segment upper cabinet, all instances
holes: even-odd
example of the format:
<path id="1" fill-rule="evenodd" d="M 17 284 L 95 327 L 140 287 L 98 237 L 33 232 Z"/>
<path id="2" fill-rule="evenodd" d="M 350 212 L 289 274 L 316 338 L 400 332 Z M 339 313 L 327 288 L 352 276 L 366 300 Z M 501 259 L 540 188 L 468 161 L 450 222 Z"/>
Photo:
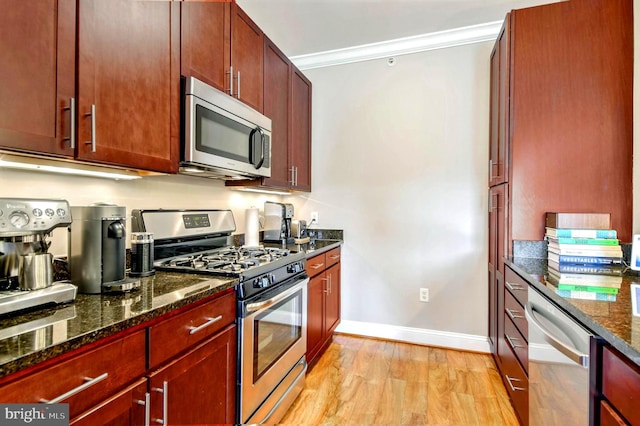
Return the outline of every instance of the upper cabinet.
<path id="1" fill-rule="evenodd" d="M 171 2 L 124 0 L 80 0 L 78 12 L 78 126 L 77 159 L 164 172 L 177 172 L 179 159 L 179 17 L 179 5 Z"/>
<path id="2" fill-rule="evenodd" d="M 291 97 L 292 101 L 291 116 L 292 125 L 291 129 L 290 148 L 290 163 L 292 171 L 292 189 L 303 191 L 311 191 L 311 98 L 312 90 L 311 82 L 296 67 L 292 65 L 292 84 Z"/>
<path id="3" fill-rule="evenodd" d="M 512 11 L 508 16 L 491 58 L 491 163 L 490 186 L 505 180 L 509 183 L 508 240 L 542 240 L 545 232 L 544 222 L 545 212 L 611 212 L 612 225 L 623 242 L 631 241 L 632 209 L 632 159 L 633 13 L 632 0 L 599 0 L 590 2 L 568 1 Z M 512 255 L 512 243 L 504 254 Z"/>
<path id="4" fill-rule="evenodd" d="M 44 153 L 66 157 L 74 157 L 75 130 L 71 128 L 73 110 L 72 106 L 75 102 L 75 57 L 76 9 L 75 0 L 0 0 L 0 68 L 0 146 L 10 149 L 36 153 Z"/>
<path id="5" fill-rule="evenodd" d="M 182 48 L 181 69 L 182 75 L 194 77 L 240 100 L 258 111 L 263 112 L 263 34 L 259 27 L 234 3 L 214 1 L 194 1 L 184 0 L 182 4 Z"/>
<path id="6" fill-rule="evenodd" d="M 23 152 L 47 154 L 124 167 L 165 172 L 177 172 L 179 157 L 179 5 L 168 2 L 143 2 L 132 0 L 56 0 L 34 0 L 27 2 L 15 0 L 0 0 L 3 12 L 0 18 L 0 110 L 0 147 Z"/>

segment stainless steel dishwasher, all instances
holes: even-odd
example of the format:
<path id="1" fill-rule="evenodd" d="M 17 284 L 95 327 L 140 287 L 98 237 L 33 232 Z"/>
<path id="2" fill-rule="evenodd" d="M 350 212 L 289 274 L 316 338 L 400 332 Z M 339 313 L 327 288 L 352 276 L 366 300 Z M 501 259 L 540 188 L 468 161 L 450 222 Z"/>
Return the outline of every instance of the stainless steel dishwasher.
<path id="1" fill-rule="evenodd" d="M 529 425 L 589 425 L 589 382 L 590 346 L 593 335 L 530 285 L 525 313 L 528 322 L 529 334 Z"/>

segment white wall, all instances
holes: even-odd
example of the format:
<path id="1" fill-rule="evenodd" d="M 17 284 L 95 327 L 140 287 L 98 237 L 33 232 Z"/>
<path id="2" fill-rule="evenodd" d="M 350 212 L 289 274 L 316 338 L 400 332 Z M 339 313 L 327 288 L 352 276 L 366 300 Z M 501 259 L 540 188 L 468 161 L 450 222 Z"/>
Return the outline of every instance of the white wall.
<path id="1" fill-rule="evenodd" d="M 15 171 L 0 168 L 0 197 L 47 198 L 64 198 L 72 205 L 89 205 L 96 202 L 107 202 L 126 207 L 128 216 L 132 209 L 183 208 L 230 208 L 233 212 L 236 223 L 237 233 L 243 233 L 245 209 L 254 206 L 262 208 L 266 200 L 279 201 L 281 197 L 245 193 L 227 189 L 222 181 L 188 176 L 154 176 L 132 181 L 117 181 L 106 179 L 59 175 L 46 173 Z M 57 255 L 67 254 L 66 229 L 56 229 L 53 234 L 51 251 Z M 127 231 L 131 229 L 128 222 Z"/>
<path id="2" fill-rule="evenodd" d="M 388 67 L 386 59 L 304 71 L 313 84 L 313 193 L 308 196 L 289 197 L 303 217 L 309 218 L 311 211 L 318 211 L 320 227 L 341 228 L 345 233 L 342 268 L 342 320 L 484 336 L 487 332 L 487 193 L 489 97 L 489 59 L 493 43 L 489 42 L 397 57 L 396 66 Z M 425 304 L 418 300 L 419 287 L 429 287 L 431 300 Z"/>

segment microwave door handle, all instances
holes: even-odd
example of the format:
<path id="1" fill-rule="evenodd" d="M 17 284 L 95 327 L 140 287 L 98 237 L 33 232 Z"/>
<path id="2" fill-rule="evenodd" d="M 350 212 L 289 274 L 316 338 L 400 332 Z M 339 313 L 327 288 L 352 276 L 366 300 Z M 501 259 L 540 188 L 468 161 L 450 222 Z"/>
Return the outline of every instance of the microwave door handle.
<path id="1" fill-rule="evenodd" d="M 260 133 L 261 141 L 261 155 L 260 160 L 257 164 L 253 164 L 256 169 L 260 169 L 262 166 L 264 162 L 265 158 L 266 140 L 265 135 L 261 127 L 257 126 L 251 133 L 252 149 L 253 147 L 253 137 L 256 131 Z"/>

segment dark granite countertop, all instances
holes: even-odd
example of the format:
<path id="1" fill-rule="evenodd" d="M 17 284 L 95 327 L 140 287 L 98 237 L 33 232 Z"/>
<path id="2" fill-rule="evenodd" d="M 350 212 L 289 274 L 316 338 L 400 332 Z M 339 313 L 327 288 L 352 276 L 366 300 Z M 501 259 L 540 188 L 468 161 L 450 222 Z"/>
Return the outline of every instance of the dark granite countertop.
<path id="1" fill-rule="evenodd" d="M 0 378 L 126 329 L 140 324 L 169 312 L 231 288 L 237 285 L 237 278 L 215 277 L 194 274 L 172 273 L 158 271 L 155 275 L 142 279 L 141 288 L 132 292 L 118 295 L 93 295 L 79 294 L 73 303 L 55 307 L 50 307 L 22 314 L 0 318 Z"/>
<path id="2" fill-rule="evenodd" d="M 79 294 L 74 302 L 60 306 L 48 307 L 30 312 L 0 318 L 0 378 L 129 328 L 233 287 L 237 284 L 237 279 L 231 278 L 158 271 L 155 275 L 142 279 L 142 284 L 139 290 L 117 295 L 95 295 Z M 318 239 L 311 243 L 287 246 L 290 250 L 303 251 L 309 258 L 340 246 L 344 242 L 340 239 Z M 265 244 L 269 246 L 278 246 L 274 244 Z"/>
<path id="3" fill-rule="evenodd" d="M 546 281 L 547 269 L 547 259 L 521 258 L 512 258 L 505 263 L 525 279 L 538 290 L 554 302 L 595 334 L 600 336 L 634 362 L 640 367 L 640 317 L 632 315 L 632 304 L 630 290 L 630 284 L 640 284 L 640 277 L 632 271 L 626 272 L 623 278 L 621 287 L 615 301 L 600 301 L 569 298 L 563 298 L 556 293 L 557 287 Z"/>

